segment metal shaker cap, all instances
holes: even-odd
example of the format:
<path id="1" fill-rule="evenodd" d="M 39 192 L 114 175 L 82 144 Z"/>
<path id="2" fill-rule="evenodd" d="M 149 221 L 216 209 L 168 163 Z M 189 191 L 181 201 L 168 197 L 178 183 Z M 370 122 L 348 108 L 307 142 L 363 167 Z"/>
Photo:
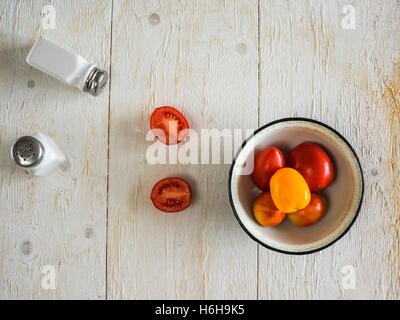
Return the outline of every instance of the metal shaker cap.
<path id="1" fill-rule="evenodd" d="M 12 158 L 16 163 L 18 165 L 22 167 L 31 167 L 39 164 L 43 157 L 45 152 L 44 148 L 41 142 L 37 139 L 31 136 L 23 136 L 15 141 L 11 148 L 11 154 Z"/>
<path id="2" fill-rule="evenodd" d="M 83 91 L 87 92 L 94 96 L 98 96 L 101 93 L 108 81 L 108 74 L 107 72 L 96 67 L 95 67 L 90 73 L 87 78 L 84 86 Z"/>

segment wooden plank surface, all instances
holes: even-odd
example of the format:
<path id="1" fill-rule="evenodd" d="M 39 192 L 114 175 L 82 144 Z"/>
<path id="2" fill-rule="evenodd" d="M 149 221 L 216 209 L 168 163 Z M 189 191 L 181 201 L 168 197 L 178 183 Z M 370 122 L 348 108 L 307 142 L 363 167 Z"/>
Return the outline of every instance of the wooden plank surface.
<path id="1" fill-rule="evenodd" d="M 0 237 L 0 298 L 23 299 L 56 299 L 60 298 L 77 299 L 105 299 L 106 239 L 106 202 L 108 102 L 108 89 L 100 96 L 95 98 L 60 83 L 29 66 L 24 60 L 38 35 L 44 35 L 69 48 L 105 68 L 109 68 L 111 13 L 110 1 L 52 1 L 56 16 L 56 30 L 42 29 L 42 9 L 49 1 L 0 1 L 0 94 L 2 98 L 0 117 L 0 206 L 1 210 Z M 68 162 L 48 177 L 36 177 L 29 175 L 15 165 L 10 158 L 10 148 L 13 141 L 20 136 L 33 134 L 40 132 L 52 136 L 68 158 Z M 42 268 L 47 265 L 52 266 L 55 273 L 55 289 L 48 289 L 46 278 L 50 271 Z"/>
<path id="2" fill-rule="evenodd" d="M 108 231 L 108 299 L 123 298 L 256 298 L 257 264 L 257 246 L 241 231 L 230 210 L 227 193 L 227 180 L 228 165 L 153 165 L 146 162 L 146 151 L 152 143 L 145 140 L 151 113 L 155 106 L 166 105 L 176 106 L 188 119 L 192 128 L 199 134 L 202 128 L 253 128 L 257 126 L 257 1 L 236 1 L 230 5 L 221 1 L 196 2 L 164 1 L 133 2 L 129 1 L 114 1 L 110 136 L 110 171 Z M 163 214 L 154 209 L 149 199 L 151 188 L 159 180 L 169 176 L 185 177 L 192 185 L 194 196 L 192 205 L 181 214 Z"/>
<path id="3" fill-rule="evenodd" d="M 357 298 L 365 299 L 380 298 L 399 298 L 400 279 L 399 266 L 399 133 L 399 73 L 400 33 L 399 6 L 397 1 L 276 1 L 260 2 L 260 49 L 261 57 L 260 124 L 279 118 L 293 116 L 310 117 L 324 122 L 335 128 L 346 137 L 358 153 L 365 174 L 365 190 L 364 203 L 358 219 L 347 235 L 331 247 L 321 252 L 305 256 L 287 256 L 260 249 L 259 298 L 264 299 L 290 298 L 305 299 L 316 298 L 320 299 Z M 347 4 L 353 5 L 356 20 L 355 29 L 344 29 L 341 25 L 347 26 L 342 9 Z M 355 288 L 347 290 L 341 285 L 347 266 L 355 267 Z"/>
<path id="4" fill-rule="evenodd" d="M 56 29 L 43 29 L 41 11 L 48 1 L 0 1 L 0 94 L 2 98 L 0 119 L 0 298 L 42 299 L 73 298 L 83 299 L 166 298 L 228 299 L 327 298 L 400 298 L 400 202 L 399 197 L 400 121 L 400 6 L 397 0 L 336 0 L 200 1 L 150 0 L 50 1 L 56 11 Z M 203 129 L 241 129 L 254 128 L 279 118 L 293 116 L 311 117 L 331 125 L 346 137 L 359 155 L 365 173 L 365 194 L 363 208 L 356 223 L 344 238 L 325 251 L 305 256 L 282 255 L 260 247 L 241 230 L 231 212 L 227 196 L 228 164 L 149 164 L 145 155 L 153 142 L 146 139 L 151 111 L 158 105 L 174 105 L 185 114 L 196 134 Z M 66 46 L 111 72 L 110 86 L 97 98 L 68 87 L 29 67 L 24 59 L 38 35 L 44 35 Z M 17 137 L 38 131 L 52 136 L 67 155 L 69 161 L 48 177 L 35 178 L 14 165 L 9 156 L 10 145 Z M 192 206 L 182 214 L 164 215 L 154 209 L 149 199 L 150 191 L 155 182 L 167 176 L 181 176 L 191 183 L 194 195 Z M 42 267 L 52 265 L 56 273 L 56 290 L 42 288 Z M 347 290 L 341 285 L 347 265 L 355 268 L 356 288 Z M 354 29 L 348 27 L 352 8 L 356 19 Z M 193 137 L 179 146 L 186 147 L 195 142 Z"/>

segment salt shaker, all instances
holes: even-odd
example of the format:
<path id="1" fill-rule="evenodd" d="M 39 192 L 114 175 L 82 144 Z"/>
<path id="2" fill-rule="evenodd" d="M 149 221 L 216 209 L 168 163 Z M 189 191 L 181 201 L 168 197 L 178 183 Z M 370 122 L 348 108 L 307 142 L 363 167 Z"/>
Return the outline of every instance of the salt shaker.
<path id="1" fill-rule="evenodd" d="M 38 176 L 44 176 L 50 173 L 66 160 L 65 156 L 52 138 L 41 133 L 38 133 L 32 136 L 23 136 L 17 139 L 13 144 L 11 148 L 11 157 L 16 163 L 18 165 L 26 169 L 30 174 Z"/>
<path id="2" fill-rule="evenodd" d="M 68 85 L 76 87 L 82 91 L 87 92 L 94 96 L 98 96 L 104 88 L 108 80 L 108 73 L 82 57 L 69 50 L 64 48 L 57 44 L 43 37 L 39 37 L 31 49 L 26 59 L 28 64 Z"/>

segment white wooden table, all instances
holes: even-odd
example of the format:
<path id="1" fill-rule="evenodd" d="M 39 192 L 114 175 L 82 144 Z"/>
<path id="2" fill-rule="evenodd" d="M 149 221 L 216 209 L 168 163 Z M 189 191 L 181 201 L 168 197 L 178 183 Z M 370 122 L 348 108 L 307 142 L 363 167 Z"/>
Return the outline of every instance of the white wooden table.
<path id="1" fill-rule="evenodd" d="M 0 7 L 0 299 L 128 299 L 144 298 L 193 299 L 364 298 L 400 298 L 400 202 L 399 198 L 400 164 L 400 2 L 393 0 L 261 0 L 157 1 L 139 0 L 55 1 L 2 0 Z M 145 139 L 151 112 L 155 105 L 172 105 L 181 108 L 195 130 L 206 128 L 255 128 L 278 118 L 294 116 L 310 117 L 324 122 L 340 131 L 354 147 L 363 165 L 365 177 L 365 198 L 358 220 L 346 236 L 328 249 L 311 255 L 291 256 L 270 251 L 256 244 L 241 230 L 230 209 L 227 191 L 228 165 L 149 165 L 144 157 L 149 144 Z M 109 70 L 111 77 L 108 88 L 97 98 L 68 87 L 29 67 L 25 61 L 29 49 L 39 34 L 54 40 Z M 10 146 L 17 137 L 38 131 L 53 136 L 69 160 L 50 176 L 39 178 L 28 175 L 10 160 Z M 183 214 L 163 216 L 154 209 L 148 196 L 155 182 L 170 175 L 182 176 L 192 183 L 194 191 L 193 203 Z M 55 29 L 49 29 L 46 13 L 42 17 L 42 8 L 49 3 L 55 8 Z M 356 279 L 355 288 L 344 287 L 342 281 L 348 269 L 348 265 L 354 268 Z M 56 277 L 54 283 L 46 280 L 53 273 Z"/>

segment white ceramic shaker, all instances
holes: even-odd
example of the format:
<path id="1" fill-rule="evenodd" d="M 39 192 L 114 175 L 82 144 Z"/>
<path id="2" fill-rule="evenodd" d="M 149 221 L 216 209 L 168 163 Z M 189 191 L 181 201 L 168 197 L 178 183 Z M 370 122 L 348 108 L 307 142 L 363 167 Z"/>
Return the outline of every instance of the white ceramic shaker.
<path id="1" fill-rule="evenodd" d="M 49 174 L 67 159 L 52 138 L 41 133 L 38 133 L 32 136 L 23 136 L 17 139 L 13 144 L 11 148 L 11 156 L 16 164 L 26 169 L 31 174 L 37 176 L 44 176 Z"/>
<path id="2" fill-rule="evenodd" d="M 106 71 L 102 70 L 92 63 L 90 63 L 85 59 L 77 54 L 45 38 L 39 37 L 31 49 L 26 59 L 27 63 L 37 69 L 57 79 L 62 82 L 75 87 L 82 91 L 87 92 L 94 96 L 98 96 L 104 88 L 108 80 L 108 74 Z"/>

